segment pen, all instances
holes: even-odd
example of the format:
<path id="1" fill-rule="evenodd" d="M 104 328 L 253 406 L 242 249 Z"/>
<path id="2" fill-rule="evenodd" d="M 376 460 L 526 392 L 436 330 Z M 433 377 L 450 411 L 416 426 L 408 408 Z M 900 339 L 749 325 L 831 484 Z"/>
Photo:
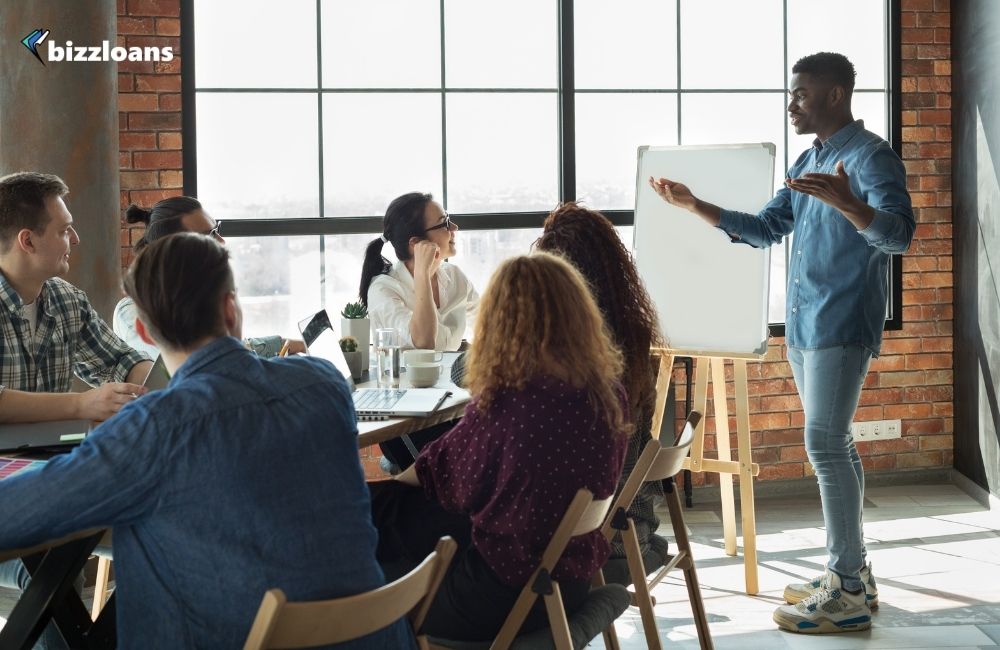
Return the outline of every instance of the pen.
<path id="1" fill-rule="evenodd" d="M 437 410 L 447 399 L 454 394 L 450 391 L 446 391 L 442 396 L 435 406 L 432 412 Z"/>
<path id="2" fill-rule="evenodd" d="M 280 357 L 286 357 L 289 349 L 290 340 L 286 339 L 283 344 L 278 355 Z"/>

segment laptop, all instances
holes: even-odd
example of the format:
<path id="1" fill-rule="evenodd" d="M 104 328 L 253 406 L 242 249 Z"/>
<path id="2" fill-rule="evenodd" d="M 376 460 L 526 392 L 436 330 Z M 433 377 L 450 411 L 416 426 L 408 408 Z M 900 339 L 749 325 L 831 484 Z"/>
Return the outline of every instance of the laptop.
<path id="1" fill-rule="evenodd" d="M 162 355 L 158 355 L 154 363 L 143 382 L 143 386 L 150 391 L 160 390 L 166 388 L 170 380 L 170 375 L 163 360 Z"/>
<path id="2" fill-rule="evenodd" d="M 432 388 L 416 388 L 400 389 L 356 388 L 354 384 L 352 374 L 339 345 L 339 340 L 325 309 L 299 322 L 299 327 L 303 340 L 310 355 L 330 361 L 341 373 L 351 389 L 357 415 L 360 420 L 387 419 L 391 417 L 421 417 L 433 414 L 451 394 L 449 390 Z"/>

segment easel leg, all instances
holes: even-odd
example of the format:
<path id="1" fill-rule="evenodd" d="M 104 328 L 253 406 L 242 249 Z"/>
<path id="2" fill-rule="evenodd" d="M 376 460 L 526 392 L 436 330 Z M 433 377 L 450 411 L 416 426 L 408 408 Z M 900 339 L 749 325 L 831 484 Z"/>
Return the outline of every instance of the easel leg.
<path id="1" fill-rule="evenodd" d="M 734 370 L 738 455 L 740 466 L 740 482 L 742 523 L 746 592 L 752 596 L 758 593 L 758 574 L 756 544 L 755 511 L 749 417 L 748 388 L 746 361 L 742 359 L 734 359 Z"/>
<path id="2" fill-rule="evenodd" d="M 674 359 L 674 355 L 661 354 L 656 384 L 656 395 L 660 396 L 656 401 L 652 422 L 651 437 L 655 439 L 659 438 L 663 420 L 666 404 L 666 397 L 672 377 Z M 674 429 L 673 423 L 670 430 Z"/>
<path id="3" fill-rule="evenodd" d="M 731 449 L 725 374 L 725 360 L 720 358 L 711 358 L 713 402 L 714 406 L 716 441 L 719 461 L 731 461 Z M 737 552 L 736 533 L 735 505 L 732 474 L 720 472 L 720 491 L 725 547 L 726 555 L 735 556 Z"/>
<path id="4" fill-rule="evenodd" d="M 694 408 L 704 415 L 706 413 L 708 381 L 710 360 L 706 358 L 698 358 L 695 363 L 695 381 Z M 695 472 L 703 472 L 702 463 L 704 459 L 704 435 L 706 418 L 703 417 L 696 429 L 689 458 L 690 469 Z"/>

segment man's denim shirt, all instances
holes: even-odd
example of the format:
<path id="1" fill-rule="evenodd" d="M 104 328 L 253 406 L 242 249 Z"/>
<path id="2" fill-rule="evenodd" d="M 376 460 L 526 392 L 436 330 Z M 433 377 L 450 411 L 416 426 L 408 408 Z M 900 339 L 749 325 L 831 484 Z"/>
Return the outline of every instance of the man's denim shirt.
<path id="1" fill-rule="evenodd" d="M 0 481 L 0 548 L 23 547 L 83 529 L 112 526 L 117 588 L 118 648 L 241 648 L 266 589 L 281 588 L 290 600 L 323 599 L 360 593 L 385 584 L 375 557 L 377 534 L 371 520 L 369 495 L 359 460 L 356 423 L 352 400 L 343 377 L 328 362 L 313 358 L 260 359 L 233 337 L 216 340 L 192 354 L 173 376 L 167 388 L 139 398 L 93 431 L 74 452 L 51 459 L 42 469 Z M 399 621 L 388 628 L 336 648 L 407 648 L 415 646 L 407 622 Z"/>
<path id="2" fill-rule="evenodd" d="M 906 251 L 913 237 L 915 225 L 902 162 L 886 141 L 865 129 L 860 119 L 840 129 L 823 144 L 816 138 L 812 148 L 804 152 L 787 172 L 791 179 L 810 172 L 836 174 L 837 161 L 843 161 L 854 194 L 876 210 L 873 222 L 860 232 L 839 211 L 812 197 L 783 187 L 757 216 L 723 209 L 719 227 L 737 241 L 761 248 L 778 243 L 793 231 L 787 290 L 786 319 L 786 341 L 789 346 L 811 349 L 853 344 L 865 347 L 876 357 L 879 352 L 886 313 L 888 256 Z"/>

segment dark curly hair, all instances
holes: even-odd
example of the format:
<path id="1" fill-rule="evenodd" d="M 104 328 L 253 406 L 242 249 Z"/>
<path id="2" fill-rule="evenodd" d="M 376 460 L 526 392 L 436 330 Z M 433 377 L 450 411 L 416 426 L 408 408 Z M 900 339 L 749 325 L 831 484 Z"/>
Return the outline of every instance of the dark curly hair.
<path id="1" fill-rule="evenodd" d="M 638 274 L 634 261 L 609 220 L 601 213 L 581 206 L 573 201 L 561 205 L 549 214 L 544 223 L 542 236 L 535 243 L 536 249 L 560 254 L 574 265 L 586 279 L 612 338 L 622 353 L 624 364 L 622 382 L 626 389 L 633 418 L 637 417 L 637 408 L 652 410 L 655 394 L 654 375 L 649 348 L 662 346 L 656 310 Z"/>

